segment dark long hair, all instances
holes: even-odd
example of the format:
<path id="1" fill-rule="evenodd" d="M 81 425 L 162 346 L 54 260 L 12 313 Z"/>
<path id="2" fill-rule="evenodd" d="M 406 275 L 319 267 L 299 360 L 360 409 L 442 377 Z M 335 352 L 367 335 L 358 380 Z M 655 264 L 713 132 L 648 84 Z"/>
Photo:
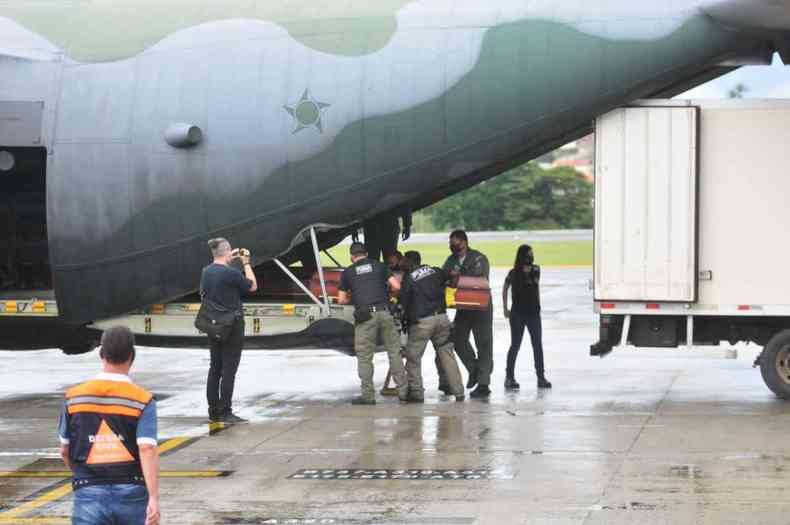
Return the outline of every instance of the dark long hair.
<path id="1" fill-rule="evenodd" d="M 517 270 L 521 269 L 528 264 L 527 259 L 528 252 L 532 249 L 530 245 L 522 244 L 517 250 L 516 257 L 514 263 L 514 269 Z"/>
<path id="2" fill-rule="evenodd" d="M 528 252 L 532 249 L 530 245 L 522 244 L 517 250 L 513 270 L 513 276 L 516 281 L 520 283 L 525 279 L 523 268 L 528 264 L 527 259 Z"/>

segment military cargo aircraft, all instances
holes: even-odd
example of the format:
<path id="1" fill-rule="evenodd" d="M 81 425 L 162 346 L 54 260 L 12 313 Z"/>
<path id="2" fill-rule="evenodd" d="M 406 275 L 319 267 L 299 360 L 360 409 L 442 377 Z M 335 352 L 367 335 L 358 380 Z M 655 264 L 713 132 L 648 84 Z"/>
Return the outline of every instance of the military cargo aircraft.
<path id="1" fill-rule="evenodd" d="M 291 257 L 317 234 L 318 249 L 337 241 L 363 221 L 402 207 L 420 209 L 589 132 L 594 117 L 635 99 L 674 95 L 745 64 L 768 63 L 775 52 L 790 61 L 790 0 L 667 0 L 661 3 L 626 0 L 353 0 L 333 2 L 222 0 L 98 0 L 53 2 L 5 0 L 0 3 L 0 284 L 7 302 L 0 319 L 0 348 L 88 347 L 96 338 L 88 325 L 194 294 L 202 265 L 207 263 L 206 240 L 220 235 L 252 250 L 257 268 Z M 46 301 L 32 303 L 30 315 L 19 316 L 18 297 L 45 298 L 56 304 L 56 315 L 35 316 L 37 310 L 49 312 Z"/>

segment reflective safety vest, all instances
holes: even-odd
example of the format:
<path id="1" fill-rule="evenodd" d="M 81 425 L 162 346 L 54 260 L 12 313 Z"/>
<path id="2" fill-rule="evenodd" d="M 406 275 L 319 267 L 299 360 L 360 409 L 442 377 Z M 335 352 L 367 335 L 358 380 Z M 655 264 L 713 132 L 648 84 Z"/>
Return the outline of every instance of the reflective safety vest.
<path id="1" fill-rule="evenodd" d="M 137 425 L 142 412 L 153 398 L 152 394 L 132 383 L 107 380 L 92 380 L 67 390 L 66 407 L 69 417 L 68 431 L 70 439 L 70 456 L 74 475 L 73 488 L 99 484 L 144 484 L 137 442 Z"/>

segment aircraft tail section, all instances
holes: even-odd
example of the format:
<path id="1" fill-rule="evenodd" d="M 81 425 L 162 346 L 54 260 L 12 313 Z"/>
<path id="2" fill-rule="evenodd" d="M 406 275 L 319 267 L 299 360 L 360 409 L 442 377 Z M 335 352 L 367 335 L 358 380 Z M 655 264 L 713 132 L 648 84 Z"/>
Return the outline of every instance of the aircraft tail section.
<path id="1" fill-rule="evenodd" d="M 739 30 L 751 31 L 764 37 L 774 51 L 778 52 L 784 64 L 790 64 L 790 0 L 716 0 L 703 7 L 703 11 L 715 21 Z"/>
<path id="2" fill-rule="evenodd" d="M 714 19 L 738 28 L 748 28 L 766 30 L 790 30 L 790 0 L 716 0 L 703 7 L 703 11 Z"/>

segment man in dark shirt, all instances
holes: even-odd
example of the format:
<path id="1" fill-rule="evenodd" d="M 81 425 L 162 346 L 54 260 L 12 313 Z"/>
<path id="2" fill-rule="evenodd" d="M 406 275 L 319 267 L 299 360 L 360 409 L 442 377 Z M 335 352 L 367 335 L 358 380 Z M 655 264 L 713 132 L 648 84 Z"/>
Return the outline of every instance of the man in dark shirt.
<path id="1" fill-rule="evenodd" d="M 232 423 L 239 423 L 245 421 L 232 413 L 232 399 L 236 375 L 242 354 L 245 323 L 241 299 L 242 294 L 257 291 L 257 281 L 251 266 L 249 255 L 240 255 L 238 250 L 232 250 L 229 242 L 224 237 L 209 240 L 208 245 L 214 259 L 212 263 L 203 269 L 200 286 L 202 300 L 209 302 L 213 309 L 236 313 L 235 320 L 228 337 L 224 341 L 210 340 L 210 365 L 207 381 L 207 397 L 209 408 L 209 419 L 214 422 L 220 421 Z M 231 263 L 237 260 L 241 262 L 244 274 Z"/>
<path id="2" fill-rule="evenodd" d="M 365 246 L 356 242 L 351 245 L 350 250 L 352 265 L 343 272 L 339 287 L 338 304 L 355 304 L 355 352 L 357 357 L 358 373 L 361 383 L 361 396 L 352 400 L 352 404 L 371 405 L 375 404 L 374 376 L 373 358 L 380 337 L 389 356 L 390 371 L 398 388 L 399 398 L 406 402 L 408 394 L 405 370 L 400 355 L 400 338 L 389 308 L 389 287 L 396 292 L 400 290 L 400 284 L 392 275 L 388 268 L 379 262 L 368 258 Z"/>
<path id="3" fill-rule="evenodd" d="M 454 355 L 451 324 L 446 314 L 446 287 L 447 277 L 441 269 L 421 264 L 421 257 L 418 251 L 408 251 L 404 258 L 408 264 L 409 272 L 405 273 L 401 290 L 400 299 L 408 324 L 408 341 L 406 349 L 407 363 L 406 368 L 409 385 L 409 402 L 424 402 L 424 390 L 421 371 L 422 358 L 428 341 L 432 342 L 440 364 L 441 370 L 448 383 L 449 390 L 455 397 L 456 401 L 463 401 L 465 397 L 461 375 Z"/>
<path id="4" fill-rule="evenodd" d="M 469 374 L 467 389 L 479 385 L 469 396 L 475 398 L 489 397 L 490 393 L 490 378 L 493 368 L 493 308 L 491 304 L 487 311 L 458 310 L 454 320 L 454 335 L 455 349 Z M 490 269 L 487 257 L 480 252 L 469 248 L 467 234 L 462 230 L 456 230 L 450 234 L 450 249 L 452 253 L 445 262 L 443 269 L 448 275 L 452 283 L 456 283 L 459 276 L 467 276 L 489 278 Z M 477 346 L 477 356 L 469 341 L 470 332 L 474 334 L 475 342 Z"/>

